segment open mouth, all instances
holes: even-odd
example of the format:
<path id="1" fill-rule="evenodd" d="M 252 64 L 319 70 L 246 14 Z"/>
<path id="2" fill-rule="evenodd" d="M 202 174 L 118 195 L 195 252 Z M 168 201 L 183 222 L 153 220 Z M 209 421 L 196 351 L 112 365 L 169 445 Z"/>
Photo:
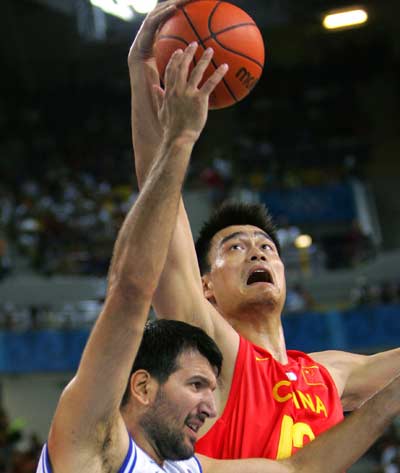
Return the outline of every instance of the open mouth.
<path id="1" fill-rule="evenodd" d="M 273 281 L 271 273 L 268 270 L 264 269 L 255 269 L 255 270 L 251 272 L 249 276 L 247 281 L 247 285 L 251 285 L 257 283 L 269 283 L 273 284 Z"/>
<path id="2" fill-rule="evenodd" d="M 189 429 L 193 431 L 195 433 L 197 433 L 200 428 L 200 424 L 193 423 L 189 422 L 186 423 L 186 424 Z"/>

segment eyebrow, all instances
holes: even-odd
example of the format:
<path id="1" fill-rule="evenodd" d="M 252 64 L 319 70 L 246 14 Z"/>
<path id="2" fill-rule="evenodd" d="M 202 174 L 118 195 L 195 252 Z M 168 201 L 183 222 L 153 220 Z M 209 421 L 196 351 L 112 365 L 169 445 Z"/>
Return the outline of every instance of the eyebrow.
<path id="1" fill-rule="evenodd" d="M 234 239 L 238 237 L 247 237 L 248 233 L 242 231 L 238 231 L 228 235 L 221 240 L 219 244 L 219 247 L 221 247 L 228 241 L 232 239 Z M 274 243 L 271 237 L 266 233 L 262 231 L 256 231 L 252 234 L 255 236 L 262 236 L 264 237 L 273 243 Z"/>

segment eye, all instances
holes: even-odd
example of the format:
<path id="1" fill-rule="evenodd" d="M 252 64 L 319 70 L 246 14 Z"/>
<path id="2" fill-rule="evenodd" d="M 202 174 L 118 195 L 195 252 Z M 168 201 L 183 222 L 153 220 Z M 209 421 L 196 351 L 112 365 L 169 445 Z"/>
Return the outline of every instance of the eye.
<path id="1" fill-rule="evenodd" d="M 273 251 L 275 250 L 273 246 L 271 244 L 267 243 L 263 243 L 261 246 L 262 249 L 264 250 Z"/>
<path id="2" fill-rule="evenodd" d="M 191 385 L 196 391 L 200 390 L 201 386 L 202 388 L 202 383 L 199 381 L 195 381 L 191 383 Z"/>
<path id="3" fill-rule="evenodd" d="M 241 244 L 236 243 L 236 244 L 231 245 L 229 248 L 230 252 L 232 249 L 232 251 L 241 250 L 243 248 Z"/>

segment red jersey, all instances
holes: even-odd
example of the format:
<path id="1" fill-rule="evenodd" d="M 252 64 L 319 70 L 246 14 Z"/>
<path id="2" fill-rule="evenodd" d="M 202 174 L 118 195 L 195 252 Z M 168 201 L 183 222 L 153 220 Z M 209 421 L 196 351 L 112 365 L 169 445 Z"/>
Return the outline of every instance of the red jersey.
<path id="1" fill-rule="evenodd" d="M 318 435 L 341 421 L 343 417 L 341 402 L 334 382 L 326 368 L 314 361 L 305 353 L 291 350 L 287 352 L 288 364 L 283 365 L 273 359 L 269 352 L 240 337 L 239 349 L 229 396 L 223 413 L 213 426 L 196 444 L 197 453 L 220 459 L 233 459 L 259 457 L 274 459 L 286 458 Z"/>

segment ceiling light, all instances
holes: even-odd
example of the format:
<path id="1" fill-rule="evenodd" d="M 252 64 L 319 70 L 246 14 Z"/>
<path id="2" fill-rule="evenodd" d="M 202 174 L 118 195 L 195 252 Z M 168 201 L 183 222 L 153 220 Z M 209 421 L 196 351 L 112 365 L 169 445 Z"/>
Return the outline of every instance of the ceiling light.
<path id="1" fill-rule="evenodd" d="M 350 27 L 358 25 L 365 23 L 368 19 L 368 15 L 365 9 L 360 8 L 354 9 L 351 9 L 336 11 L 326 15 L 323 20 L 323 26 L 327 29 L 334 29 Z"/>
<path id="2" fill-rule="evenodd" d="M 128 3 L 134 8 L 136 12 L 143 14 L 145 14 L 153 10 L 157 4 L 157 0 L 128 0 Z"/>
<path id="3" fill-rule="evenodd" d="M 310 247 L 312 243 L 312 239 L 310 235 L 304 234 L 300 234 L 295 240 L 294 244 L 296 248 L 301 249 L 309 248 Z"/>
<path id="4" fill-rule="evenodd" d="M 113 15 L 125 21 L 130 21 L 133 19 L 134 15 L 132 8 L 128 4 L 127 0 L 90 0 L 91 4 L 101 9 L 106 13 Z"/>

